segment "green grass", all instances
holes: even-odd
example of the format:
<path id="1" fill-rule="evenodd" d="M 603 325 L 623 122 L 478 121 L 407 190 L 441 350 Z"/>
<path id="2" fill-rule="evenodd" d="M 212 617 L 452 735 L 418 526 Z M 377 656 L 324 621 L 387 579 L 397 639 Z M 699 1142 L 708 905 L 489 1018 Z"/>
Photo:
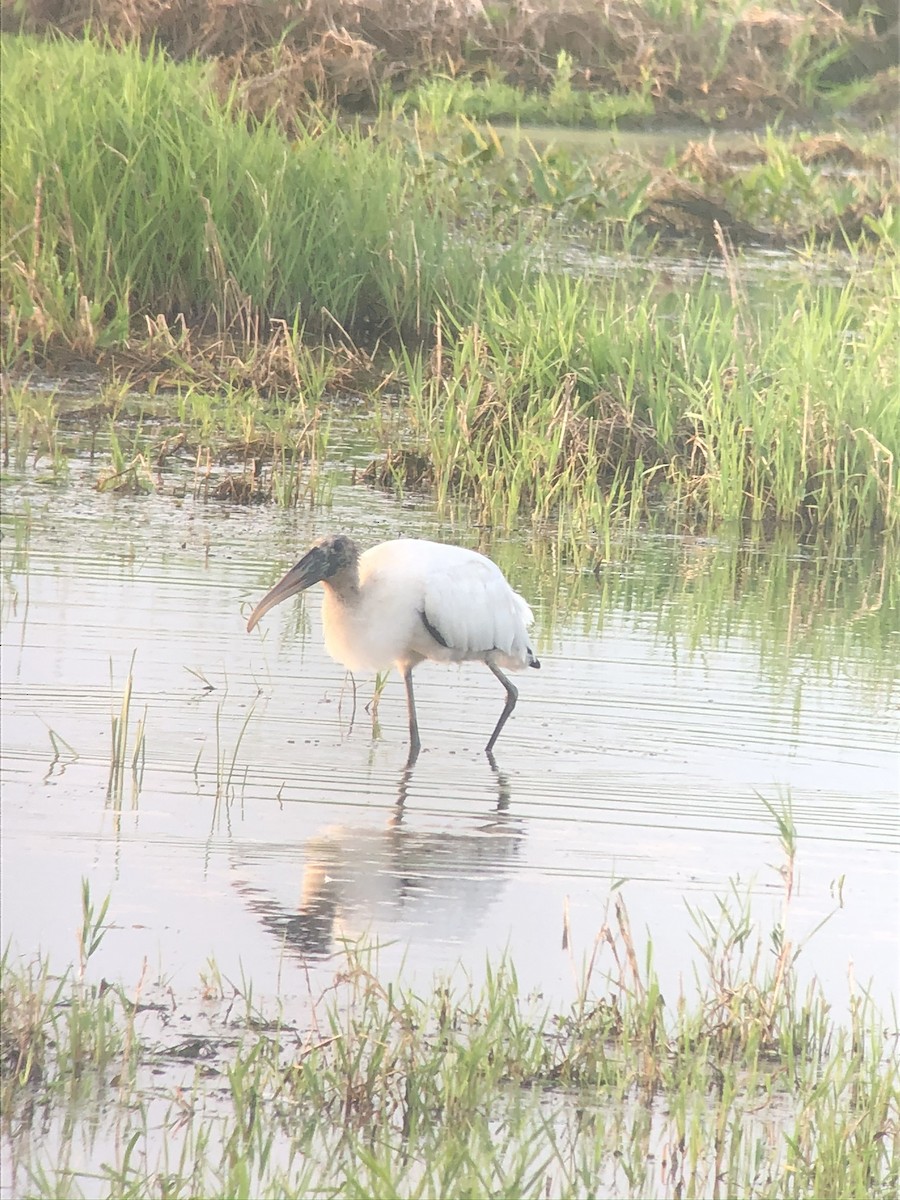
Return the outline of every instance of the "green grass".
<path id="1" fill-rule="evenodd" d="M 727 280 L 705 279 L 689 291 L 673 291 L 663 280 L 594 284 L 549 275 L 512 296 L 488 290 L 470 319 L 444 317 L 433 349 L 398 351 L 390 378 L 396 400 L 371 399 L 381 410 L 370 434 L 387 452 L 370 474 L 399 493 L 424 484 L 444 508 L 471 505 L 474 519 L 510 529 L 524 516 L 539 529 L 555 528 L 560 544 L 608 544 L 611 528 L 663 513 L 694 528 L 724 523 L 828 531 L 842 540 L 897 528 L 900 393 L 894 348 L 899 338 L 896 265 L 886 260 L 857 270 L 843 287 L 790 284 L 771 290 L 762 305 L 750 301 L 742 284 L 738 260 L 729 260 Z M 329 389 L 345 378 L 311 351 L 299 348 L 265 393 L 254 387 L 190 383 L 169 392 L 154 384 L 149 395 L 112 386 L 87 413 L 24 387 L 9 387 L 2 402 L 10 465 L 19 473 L 50 463 L 52 479 L 63 478 L 67 461 L 59 425 L 81 430 L 66 449 L 90 450 L 101 490 L 186 490 L 184 467 L 192 466 L 195 497 L 314 505 L 328 498 L 329 476 L 324 470 L 333 413 Z M 178 367 L 166 366 L 163 381 L 177 378 Z"/>
<path id="2" fill-rule="evenodd" d="M 398 366 L 408 385 L 412 436 L 401 452 L 394 431 L 382 478 L 402 487 L 409 463 L 420 476 L 424 465 L 441 501 L 473 495 L 481 519 L 504 527 L 526 512 L 537 522 L 560 519 L 582 536 L 614 515 L 641 518 L 655 504 L 699 520 L 776 522 L 848 532 L 865 528 L 896 528 L 900 514 L 896 465 L 900 451 L 900 403 L 895 348 L 900 338 L 895 267 L 890 263 L 839 288 L 803 285 L 770 294 L 764 306 L 748 303 L 736 264 L 729 263 L 729 291 L 709 279 L 682 293 L 664 286 L 594 286 L 568 278 L 542 278 L 511 299 L 487 290 L 473 321 L 449 320 L 432 354 L 406 353 Z"/>
<path id="3" fill-rule="evenodd" d="M 411 0 L 397 7 L 391 0 L 373 0 L 362 17 L 352 4 L 261 5 L 253 0 L 232 0 L 225 15 L 216 0 L 193 0 L 188 20 L 150 0 L 135 0 L 126 11 L 81 0 L 17 0 L 7 5 L 5 25 L 47 33 L 83 29 L 116 45 L 155 45 L 180 62 L 195 54 L 212 59 L 222 81 L 237 81 L 246 107 L 258 117 L 265 106 L 277 108 L 287 127 L 316 104 L 357 113 L 390 103 L 440 114 L 452 106 L 471 115 L 604 125 L 622 116 L 756 125 L 784 114 L 790 119 L 811 119 L 862 99 L 869 113 L 888 110 L 891 84 L 878 74 L 892 65 L 889 30 L 893 12 L 885 0 L 872 0 L 864 5 L 825 7 L 810 0 L 784 0 L 773 10 L 739 0 L 622 0 L 614 5 L 538 6 L 519 0 L 497 0 L 478 11 Z"/>
<path id="4" fill-rule="evenodd" d="M 622 893 L 613 889 L 575 1001 L 567 1011 L 552 1011 L 537 996 L 522 996 L 511 961 L 487 966 L 480 986 L 454 975 L 414 988 L 381 979 L 374 949 L 347 945 L 335 984 L 305 1011 L 258 1003 L 248 982 L 230 983 L 210 964 L 199 1001 L 182 996 L 175 1028 L 155 998 L 170 993 L 141 979 L 133 999 L 120 988 L 97 988 L 84 981 L 85 969 L 104 932 L 107 906 L 96 908 L 85 886 L 81 967 L 57 978 L 43 960 L 21 962 L 8 950 L 3 962 L 4 1133 L 18 1190 L 33 1196 L 424 1197 L 750 1196 L 759 1198 L 842 1196 L 850 1200 L 885 1200 L 896 1192 L 900 1069 L 893 1039 L 867 997 L 852 984 L 847 1025 L 837 1025 L 817 983 L 799 988 L 796 965 L 802 949 L 791 929 L 796 844 L 789 805 L 773 806 L 785 855 L 783 909 L 770 929 L 759 925 L 744 887 L 735 884 L 711 913 L 693 913 L 698 952 L 694 985 L 677 996 L 664 996 L 654 968 L 652 942 L 638 955 Z"/>
<path id="5" fill-rule="evenodd" d="M 572 87 L 573 65 L 571 56 L 564 50 L 558 53 L 552 85 L 543 92 L 528 91 L 523 87 L 507 82 L 495 72 L 488 72 L 485 78 L 433 76 L 396 97 L 386 94 L 385 101 L 394 118 L 414 112 L 436 130 L 448 127 L 454 117 L 465 116 L 477 121 L 600 128 L 614 127 L 619 120 L 653 116 L 653 103 L 647 88 L 635 92 L 606 94 Z"/>
<path id="6" fill-rule="evenodd" d="M 5 244 L 2 277 L 3 297 L 38 349 L 59 332 L 80 349 L 124 342 L 137 317 L 185 314 L 189 324 L 214 317 L 220 329 L 229 327 L 250 311 L 339 330 L 416 332 L 426 326 L 438 298 L 471 295 L 478 284 L 469 255 L 450 241 L 438 198 L 419 189 L 392 147 L 342 130 L 328 120 L 290 142 L 272 121 L 250 127 L 231 102 L 219 103 L 210 88 L 206 68 L 196 63 L 173 64 L 155 52 L 143 57 L 135 47 L 114 53 L 94 43 L 42 42 L 7 35 L 2 42 L 4 157 L 2 203 Z"/>
<path id="7" fill-rule="evenodd" d="M 469 506 L 472 518 L 500 528 L 515 527 L 523 516 L 538 529 L 555 529 L 559 544 L 606 545 L 617 521 L 629 525 L 662 514 L 694 528 L 730 524 L 826 531 L 842 540 L 897 528 L 900 393 L 894 348 L 900 336 L 894 264 L 886 260 L 854 271 L 844 287 L 783 283 L 758 305 L 742 286 L 739 260 L 730 260 L 727 280 L 705 279 L 689 291 L 673 291 L 663 280 L 594 284 L 549 275 L 512 296 L 490 289 L 468 320 L 444 316 L 433 349 L 398 351 L 390 378 L 395 400 L 371 399 L 381 410 L 368 435 L 386 452 L 369 474 L 398 493 L 425 485 L 444 509 Z M 167 391 L 181 369 L 169 363 L 147 394 L 112 384 L 89 410 L 15 385 L 2 398 L 10 466 L 18 473 L 50 467 L 50 480 L 64 478 L 68 453 L 90 451 L 101 491 L 192 490 L 197 498 L 315 505 L 327 500 L 331 476 L 324 470 L 334 416 L 332 388 L 348 383 L 346 371 L 300 345 L 284 365 L 273 367 L 268 388 L 216 385 L 212 374 Z"/>
<path id="8" fill-rule="evenodd" d="M 47 482 L 57 483 L 66 478 L 68 462 L 60 442 L 59 429 L 59 401 L 54 391 L 35 391 L 25 388 L 11 386 L 3 389 L 0 401 L 2 409 L 3 443 L 2 459 L 4 470 L 20 474 L 28 470 Z"/>
<path id="9" fill-rule="evenodd" d="M 440 305 L 460 315 L 473 308 L 485 279 L 514 293 L 527 277 L 522 237 L 547 237 L 553 217 L 569 216 L 621 238 L 638 234 L 660 195 L 654 171 L 622 154 L 595 164 L 561 150 L 508 154 L 495 134 L 454 119 L 439 138 L 380 126 L 372 137 L 323 117 L 288 138 L 272 119 L 249 121 L 232 94 L 221 100 L 211 86 L 209 68 L 197 62 L 173 63 L 154 51 L 143 57 L 134 46 L 115 52 L 93 42 L 42 41 L 6 35 L 2 39 L 4 158 L 2 184 L 3 256 L 0 269 L 7 362 L 22 353 L 38 355 L 57 339 L 83 354 L 127 344 L 160 342 L 161 329 L 178 341 L 176 321 L 266 347 L 272 318 L 282 318 L 293 341 L 304 328 L 371 343 L 384 330 L 410 337 L 428 333 Z M 859 178 L 832 170 L 829 161 L 805 163 L 798 148 L 770 135 L 745 169 L 696 159 L 674 165 L 673 177 L 705 184 L 725 173 L 711 199 L 732 208 L 736 221 L 758 221 L 779 235 L 803 236 L 817 213 L 827 236 L 849 221 L 851 243 L 864 233 L 875 241 L 897 237 L 896 206 L 889 205 L 890 173 L 884 161 Z M 600 101 L 571 87 L 571 63 L 562 57 L 549 98 L 550 109 Z M 457 80 L 434 109 L 453 116 L 467 85 Z"/>

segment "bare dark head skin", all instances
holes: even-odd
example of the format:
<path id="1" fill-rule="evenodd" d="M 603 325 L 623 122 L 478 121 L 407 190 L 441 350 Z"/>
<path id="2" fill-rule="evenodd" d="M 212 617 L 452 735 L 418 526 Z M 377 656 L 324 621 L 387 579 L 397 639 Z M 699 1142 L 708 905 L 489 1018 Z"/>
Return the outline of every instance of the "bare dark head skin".
<path id="1" fill-rule="evenodd" d="M 325 537 L 317 541 L 303 557 L 266 595 L 255 608 L 248 621 L 247 630 L 251 631 L 265 613 L 279 603 L 321 581 L 332 588 L 338 595 L 345 596 L 354 592 L 358 585 L 357 567 L 359 556 L 358 548 L 350 537 L 339 534 Z"/>

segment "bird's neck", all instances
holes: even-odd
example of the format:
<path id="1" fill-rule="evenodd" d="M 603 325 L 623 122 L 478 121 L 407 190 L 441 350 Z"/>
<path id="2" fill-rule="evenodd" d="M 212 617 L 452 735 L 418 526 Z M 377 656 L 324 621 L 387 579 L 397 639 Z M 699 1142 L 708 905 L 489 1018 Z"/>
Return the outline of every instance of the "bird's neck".
<path id="1" fill-rule="evenodd" d="M 359 576 L 358 570 L 355 564 L 343 569 L 322 582 L 329 596 L 340 603 L 352 605 L 358 602 L 360 593 Z"/>

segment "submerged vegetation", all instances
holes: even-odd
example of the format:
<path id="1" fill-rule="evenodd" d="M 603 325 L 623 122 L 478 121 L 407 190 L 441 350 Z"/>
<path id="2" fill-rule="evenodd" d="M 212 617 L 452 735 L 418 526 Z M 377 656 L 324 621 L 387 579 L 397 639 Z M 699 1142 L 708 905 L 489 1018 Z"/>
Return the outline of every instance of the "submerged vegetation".
<path id="1" fill-rule="evenodd" d="M 425 989 L 383 985 L 377 975 L 377 950 L 348 944 L 338 958 L 334 984 L 302 1007 L 284 1001 L 270 1013 L 255 1003 L 249 984 L 230 985 L 211 964 L 200 999 L 180 998 L 181 1020 L 172 1023 L 172 989 L 142 978 L 135 992 L 90 982 L 90 960 L 105 935 L 109 898 L 96 909 L 85 883 L 79 966 L 59 977 L 44 959 L 21 962 L 7 949 L 2 966 L 3 1137 L 13 1185 L 33 1196 L 370 1196 L 664 1196 L 840 1197 L 885 1200 L 897 1190 L 898 1071 L 895 1037 L 851 981 L 848 1026 L 838 1027 L 816 982 L 802 991 L 797 978 L 798 945 L 789 927 L 796 847 L 789 810 L 775 812 L 785 853 L 783 909 L 770 930 L 761 929 L 746 891 L 735 884 L 713 914 L 693 910 L 699 956 L 694 990 L 676 997 L 663 996 L 650 942 L 642 954 L 633 940 L 625 901 L 614 889 L 570 1012 L 552 1013 L 538 996 L 521 996 L 511 962 L 487 968 L 483 985 L 440 977 Z"/>

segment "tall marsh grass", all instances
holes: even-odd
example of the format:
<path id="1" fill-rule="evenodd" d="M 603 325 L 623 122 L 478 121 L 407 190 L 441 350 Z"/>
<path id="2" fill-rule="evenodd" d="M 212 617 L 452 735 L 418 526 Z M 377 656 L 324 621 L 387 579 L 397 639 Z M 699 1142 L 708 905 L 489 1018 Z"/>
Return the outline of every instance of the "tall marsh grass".
<path id="1" fill-rule="evenodd" d="M 83 348 L 127 339 L 134 316 L 184 313 L 191 323 L 215 316 L 220 326 L 248 308 L 335 329 L 416 332 L 427 325 L 438 297 L 464 299 L 479 282 L 469 255 L 450 241 L 438 198 L 418 186 L 393 147 L 342 129 L 326 118 L 314 129 L 299 128 L 290 142 L 271 120 L 249 124 L 230 96 L 220 102 L 210 84 L 209 69 L 195 62 L 174 64 L 155 51 L 143 56 L 135 46 L 114 53 L 93 42 L 40 42 L 20 37 L 2 38 L 3 210 L 2 298 L 39 345 L 57 332 Z"/>
<path id="2" fill-rule="evenodd" d="M 896 267 L 888 265 L 841 288 L 801 286 L 767 295 L 765 304 L 750 305 L 733 274 L 730 291 L 707 279 L 686 292 L 659 286 L 596 286 L 566 277 L 545 277 L 525 287 L 513 301 L 488 288 L 472 320 L 447 319 L 433 352 L 406 352 L 399 369 L 408 379 L 412 427 L 411 462 L 428 462 L 439 497 L 473 494 L 485 519 L 503 525 L 524 511 L 540 521 L 559 516 L 583 531 L 603 523 L 612 511 L 638 516 L 657 503 L 710 520 L 774 521 L 833 529 L 895 528 L 900 518 L 897 466 L 900 456 L 900 396 L 896 352 L 900 339 Z M 403 478 L 396 451 L 387 472 Z"/>

